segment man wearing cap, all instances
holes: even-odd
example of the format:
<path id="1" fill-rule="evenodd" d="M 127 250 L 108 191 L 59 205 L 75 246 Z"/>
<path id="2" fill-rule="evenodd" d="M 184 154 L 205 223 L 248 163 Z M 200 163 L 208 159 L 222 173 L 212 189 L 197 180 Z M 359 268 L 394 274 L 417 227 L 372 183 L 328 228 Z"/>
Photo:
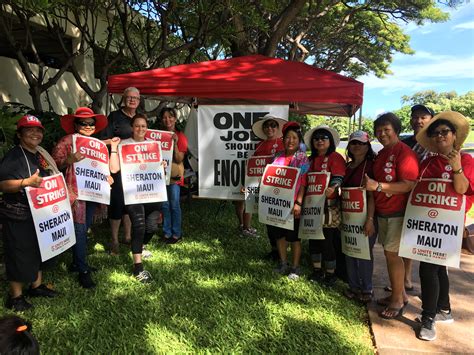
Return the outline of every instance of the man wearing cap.
<path id="1" fill-rule="evenodd" d="M 428 107 L 422 104 L 418 104 L 411 107 L 411 115 L 410 124 L 415 134 L 401 140 L 404 143 L 410 147 L 414 151 L 417 156 L 420 163 L 426 158 L 429 152 L 424 148 L 417 142 L 416 137 L 417 133 L 432 119 L 434 115 L 434 111 Z M 412 278 L 412 259 L 402 258 L 405 266 L 405 289 L 408 291 L 413 291 Z M 385 288 L 389 290 L 390 286 Z"/>

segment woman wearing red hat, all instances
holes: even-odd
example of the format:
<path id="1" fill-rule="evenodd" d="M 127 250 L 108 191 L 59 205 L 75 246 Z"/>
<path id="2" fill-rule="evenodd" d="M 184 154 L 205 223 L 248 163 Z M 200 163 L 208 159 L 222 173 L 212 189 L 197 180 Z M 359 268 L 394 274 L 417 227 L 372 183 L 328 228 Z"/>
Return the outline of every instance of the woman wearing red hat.
<path id="1" fill-rule="evenodd" d="M 96 208 L 96 203 L 88 201 L 82 201 L 77 199 L 78 193 L 76 180 L 76 176 L 74 173 L 73 164 L 85 158 L 78 152 L 73 152 L 73 134 L 88 136 L 98 132 L 107 126 L 107 120 L 105 116 L 100 114 L 95 114 L 90 108 L 82 107 L 77 109 L 75 113 L 67 115 L 61 117 L 61 126 L 67 134 L 57 144 L 53 149 L 52 155 L 61 171 L 65 172 L 65 178 L 68 189 L 75 229 L 76 239 L 76 244 L 72 247 L 73 257 L 73 261 L 70 270 L 78 272 L 78 280 L 80 285 L 84 288 L 92 288 L 96 286 L 90 275 L 91 269 L 87 263 L 86 257 L 87 253 L 87 231 L 92 223 L 92 219 Z"/>
<path id="2" fill-rule="evenodd" d="M 37 237 L 24 188 L 28 186 L 39 187 L 42 181 L 42 177 L 59 172 L 54 161 L 45 150 L 39 146 L 43 138 L 44 127 L 35 116 L 27 115 L 18 120 L 15 140 L 16 146 L 6 153 L 0 165 L 0 189 L 3 193 L 3 199 L 11 205 L 24 206 L 27 210 L 16 218 L 12 216 L 2 219 L 5 255 L 6 277 L 10 284 L 10 293 L 6 301 L 5 307 L 17 311 L 25 311 L 33 306 L 26 300 L 23 294 L 23 283 L 31 283 L 27 295 L 31 297 L 55 297 L 57 293 L 42 283 L 41 258 Z"/>
<path id="3" fill-rule="evenodd" d="M 305 190 L 307 174 L 309 167 L 309 162 L 307 157 L 300 125 L 296 122 L 292 121 L 285 124 L 282 129 L 283 137 L 284 151 L 277 153 L 272 164 L 300 168 L 300 175 L 296 185 L 295 194 L 294 199 L 295 199 L 293 212 L 294 216 L 294 229 L 290 230 L 268 225 L 267 230 L 270 239 L 276 240 L 280 259 L 279 267 L 274 270 L 283 275 L 288 274 L 288 278 L 292 280 L 297 280 L 300 276 L 301 241 L 298 236 L 302 202 Z M 292 254 L 293 254 L 292 266 L 290 269 L 287 259 L 287 249 L 288 243 L 291 243 Z"/>

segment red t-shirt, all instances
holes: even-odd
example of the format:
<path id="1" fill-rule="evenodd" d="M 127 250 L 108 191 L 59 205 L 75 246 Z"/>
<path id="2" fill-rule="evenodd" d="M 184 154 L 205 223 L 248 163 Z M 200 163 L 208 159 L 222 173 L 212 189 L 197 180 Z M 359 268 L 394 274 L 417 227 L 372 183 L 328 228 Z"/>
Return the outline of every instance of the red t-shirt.
<path id="1" fill-rule="evenodd" d="M 358 187 L 362 185 L 362 181 L 366 173 L 369 177 L 373 178 L 373 160 L 367 160 L 363 162 L 356 167 L 351 169 L 348 165 L 346 168 L 343 184 L 342 186 L 347 187 Z"/>
<path id="2" fill-rule="evenodd" d="M 275 156 L 276 152 L 283 151 L 284 149 L 283 142 L 281 138 L 277 138 L 277 139 L 266 140 L 262 141 L 257 144 L 256 149 L 253 155 L 254 156 Z"/>
<path id="3" fill-rule="evenodd" d="M 415 181 L 419 173 L 419 165 L 417 156 L 405 143 L 399 142 L 392 147 L 382 149 L 377 156 L 373 166 L 374 177 L 375 181 L 391 183 L 403 180 Z M 376 213 L 384 216 L 396 214 L 403 214 L 406 208 L 410 192 L 402 194 L 390 194 L 383 192 L 374 192 Z"/>
<path id="4" fill-rule="evenodd" d="M 332 152 L 331 154 L 327 155 L 317 156 L 312 159 L 312 163 L 310 168 L 310 172 L 327 172 L 331 173 L 330 177 L 333 176 L 339 176 L 344 177 L 346 168 L 346 163 L 342 155 L 336 152 Z M 334 192 L 328 199 L 333 199 L 337 197 L 337 192 Z"/>
<path id="5" fill-rule="evenodd" d="M 420 177 L 425 178 L 434 178 L 453 179 L 453 172 L 451 167 L 446 159 L 438 155 L 429 157 L 422 162 L 420 169 Z M 461 153 L 461 164 L 464 174 L 469 182 L 469 187 L 465 194 L 466 196 L 466 214 L 470 209 L 474 201 L 474 160 L 468 153 Z"/>
<path id="6" fill-rule="evenodd" d="M 188 148 L 188 142 L 187 138 L 183 132 L 179 131 L 175 131 L 176 136 L 177 134 L 178 139 L 176 145 L 177 148 L 179 152 L 186 153 Z M 176 182 L 177 185 L 182 186 L 184 185 L 184 177 L 182 176 L 180 180 L 181 181 Z"/>

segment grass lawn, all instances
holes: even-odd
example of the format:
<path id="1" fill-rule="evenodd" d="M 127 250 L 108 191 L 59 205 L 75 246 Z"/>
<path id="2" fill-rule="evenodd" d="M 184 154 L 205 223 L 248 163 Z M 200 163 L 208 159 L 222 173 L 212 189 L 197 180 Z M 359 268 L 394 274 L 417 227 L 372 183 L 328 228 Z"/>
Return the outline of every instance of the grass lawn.
<path id="1" fill-rule="evenodd" d="M 56 353 L 115 353 L 119 354 L 171 352 L 188 353 L 222 352 L 255 353 L 374 353 L 365 308 L 344 298 L 341 292 L 344 286 L 341 282 L 333 291 L 313 285 L 305 279 L 291 281 L 272 272 L 274 264 L 261 260 L 268 247 L 263 226 L 258 224 L 259 233 L 265 236 L 258 239 L 241 238 L 237 234 L 233 206 L 229 203 L 218 213 L 219 202 L 203 201 L 192 201 L 191 208 L 184 204 L 183 221 L 185 238 L 181 244 L 166 246 L 154 239 L 150 248 L 154 256 L 143 263 L 152 274 L 155 282 L 147 285 L 140 284 L 131 277 L 131 257 L 127 246 L 122 246 L 120 257 L 109 256 L 106 251 L 109 232 L 105 224 L 94 228 L 94 235 L 90 240 L 90 264 L 100 269 L 93 277 L 99 283 L 95 290 L 85 290 L 79 287 L 73 275 L 67 272 L 66 266 L 70 259 L 68 252 L 60 256 L 54 271 L 45 271 L 45 282 L 52 282 L 62 296 L 56 299 L 33 299 L 34 309 L 23 313 L 24 317 L 31 320 L 43 354 Z M 303 245 L 304 255 L 308 255 L 307 244 Z"/>

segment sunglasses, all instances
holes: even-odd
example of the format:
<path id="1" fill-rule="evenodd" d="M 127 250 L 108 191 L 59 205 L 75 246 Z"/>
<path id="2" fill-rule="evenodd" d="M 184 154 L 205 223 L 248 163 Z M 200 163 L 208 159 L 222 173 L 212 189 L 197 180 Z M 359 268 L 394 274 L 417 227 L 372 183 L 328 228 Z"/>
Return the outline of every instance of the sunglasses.
<path id="1" fill-rule="evenodd" d="M 277 128 L 278 126 L 279 125 L 273 122 L 271 122 L 263 125 L 263 129 L 268 128 Z"/>
<path id="2" fill-rule="evenodd" d="M 83 121 L 80 121 L 76 122 L 76 124 L 82 127 L 95 127 L 95 122 L 87 122 Z"/>
<path id="3" fill-rule="evenodd" d="M 367 142 L 363 142 L 355 140 L 352 141 L 350 141 L 349 144 L 352 145 L 361 145 L 361 146 L 369 144 Z"/>
<path id="4" fill-rule="evenodd" d="M 453 132 L 452 131 L 451 129 L 440 129 L 442 130 L 434 131 L 428 134 L 428 137 L 432 138 L 440 136 L 445 137 L 447 136 L 449 132 Z"/>
<path id="5" fill-rule="evenodd" d="M 318 135 L 316 136 L 315 136 L 311 139 L 315 141 L 324 140 L 329 140 L 329 136 L 325 135 Z"/>

